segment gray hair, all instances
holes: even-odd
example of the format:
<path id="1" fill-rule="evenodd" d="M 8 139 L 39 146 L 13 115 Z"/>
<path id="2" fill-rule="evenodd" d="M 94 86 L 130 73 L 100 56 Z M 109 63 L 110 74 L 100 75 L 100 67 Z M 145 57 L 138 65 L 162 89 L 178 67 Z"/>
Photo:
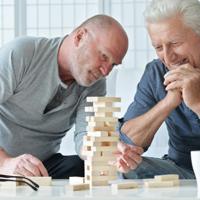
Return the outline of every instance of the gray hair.
<path id="1" fill-rule="evenodd" d="M 144 12 L 145 21 L 148 23 L 155 23 L 169 18 L 174 17 L 178 15 L 182 16 L 183 21 L 185 25 L 189 27 L 199 35 L 200 35 L 200 1 L 196 0 L 152 0 L 146 8 Z"/>

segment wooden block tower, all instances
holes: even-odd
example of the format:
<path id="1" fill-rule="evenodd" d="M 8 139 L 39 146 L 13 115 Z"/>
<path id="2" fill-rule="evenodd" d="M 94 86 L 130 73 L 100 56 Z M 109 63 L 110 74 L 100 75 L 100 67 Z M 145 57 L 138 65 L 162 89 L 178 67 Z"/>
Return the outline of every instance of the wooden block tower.
<path id="1" fill-rule="evenodd" d="M 120 112 L 120 108 L 113 105 L 116 102 L 120 102 L 122 99 L 115 97 L 88 97 L 86 101 L 93 105 L 90 107 L 86 107 L 85 110 L 87 112 L 92 112 L 94 116 L 87 116 L 86 120 L 88 123 L 87 134 L 84 138 L 83 142 L 84 150 L 84 155 L 86 156 L 85 165 L 85 182 L 90 184 L 90 187 L 95 186 L 99 186 L 108 185 L 108 182 L 117 178 L 117 171 L 115 166 L 108 165 L 109 161 L 115 161 L 115 157 L 112 153 L 117 150 L 118 135 L 115 133 L 117 121 L 117 117 L 114 116 L 114 112 Z"/>

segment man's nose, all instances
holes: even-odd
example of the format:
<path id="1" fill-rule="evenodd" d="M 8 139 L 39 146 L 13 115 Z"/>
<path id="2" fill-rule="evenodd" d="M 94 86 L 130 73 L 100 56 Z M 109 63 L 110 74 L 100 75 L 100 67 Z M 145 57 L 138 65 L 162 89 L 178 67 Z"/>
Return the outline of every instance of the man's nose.
<path id="1" fill-rule="evenodd" d="M 100 69 L 101 73 L 103 76 L 107 76 L 111 71 L 113 67 L 112 65 L 107 65 L 109 64 L 105 65 L 105 64 L 101 66 Z"/>

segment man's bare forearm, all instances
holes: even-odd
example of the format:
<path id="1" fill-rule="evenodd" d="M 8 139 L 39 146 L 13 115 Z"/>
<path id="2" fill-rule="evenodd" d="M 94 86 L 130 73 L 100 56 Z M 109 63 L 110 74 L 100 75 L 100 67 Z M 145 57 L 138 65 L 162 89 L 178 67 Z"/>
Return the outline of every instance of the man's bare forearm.
<path id="1" fill-rule="evenodd" d="M 167 98 L 166 98 L 157 103 L 154 107 L 144 114 L 140 116 L 130 120 L 124 123 L 121 130 L 124 133 L 138 146 L 145 148 L 149 147 L 151 143 L 156 132 L 166 118 L 177 105 L 174 105 L 169 102 Z"/>

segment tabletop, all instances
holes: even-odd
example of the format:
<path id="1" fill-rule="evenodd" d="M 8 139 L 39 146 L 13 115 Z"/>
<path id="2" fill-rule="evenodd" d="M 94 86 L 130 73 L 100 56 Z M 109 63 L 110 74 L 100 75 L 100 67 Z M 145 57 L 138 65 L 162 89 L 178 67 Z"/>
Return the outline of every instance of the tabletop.
<path id="1" fill-rule="evenodd" d="M 38 191 L 35 191 L 30 188 L 26 186 L 19 186 L 16 188 L 0 188 L 0 200 L 8 200 L 16 199 L 25 200 L 29 199 L 38 200 L 54 200 L 69 200 L 87 199 L 94 200 L 92 199 L 98 200 L 102 199 L 107 200 L 123 200 L 121 199 L 130 200 L 128 199 L 135 200 L 156 200 L 160 199 L 165 200 L 177 200 L 181 199 L 186 200 L 193 200 L 200 199 L 200 194 L 198 195 L 197 185 L 195 180 L 180 180 L 180 186 L 175 187 L 161 188 L 145 188 L 142 183 L 142 180 L 135 180 L 139 183 L 140 187 L 136 189 L 125 189 L 113 191 L 110 186 L 103 186 L 93 187 L 92 189 L 83 191 L 73 191 L 69 189 L 68 180 L 53 180 L 52 186 L 41 186 Z"/>

